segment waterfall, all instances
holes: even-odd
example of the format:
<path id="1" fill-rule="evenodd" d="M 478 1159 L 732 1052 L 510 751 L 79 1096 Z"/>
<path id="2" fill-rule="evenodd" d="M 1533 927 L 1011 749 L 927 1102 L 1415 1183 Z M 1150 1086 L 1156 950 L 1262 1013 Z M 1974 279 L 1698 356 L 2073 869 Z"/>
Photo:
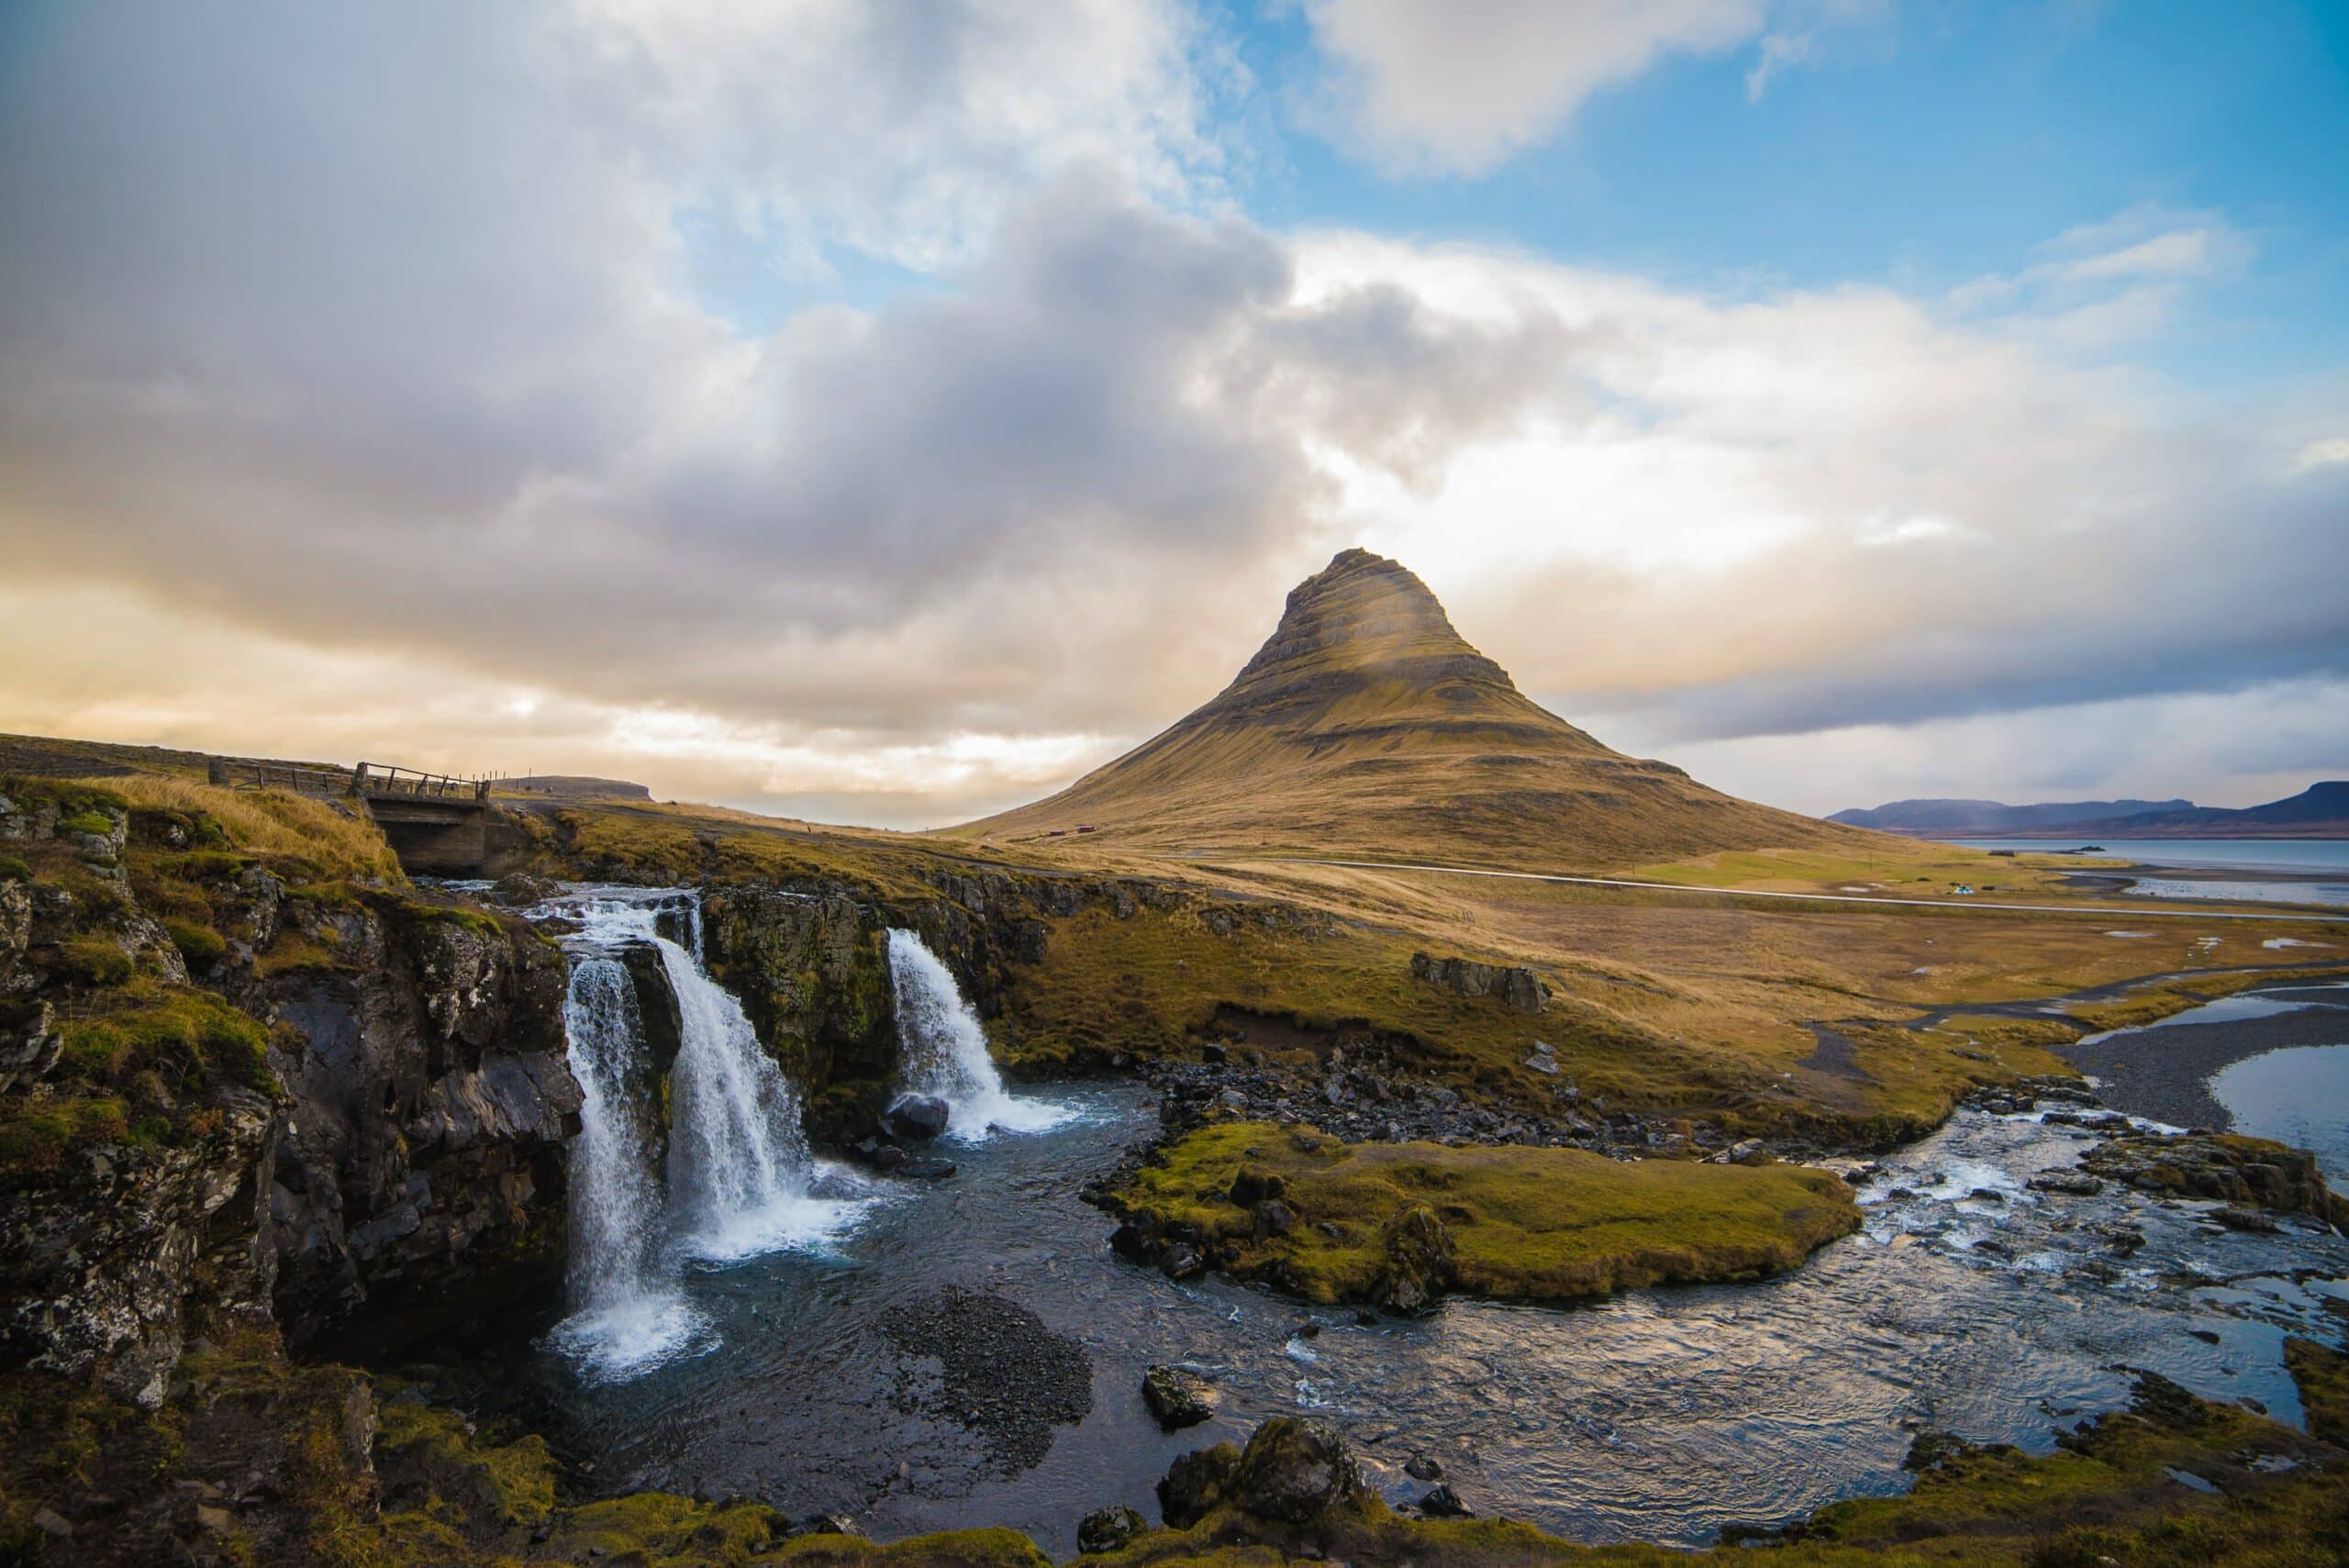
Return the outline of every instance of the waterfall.
<path id="1" fill-rule="evenodd" d="M 1071 1111 L 1047 1102 L 1017 1098 L 1008 1093 L 991 1058 L 980 1021 L 962 995 L 953 976 L 913 931 L 893 928 L 887 934 L 887 947 L 899 1033 L 901 1082 L 907 1093 L 935 1095 L 950 1105 L 948 1136 L 970 1141 L 983 1140 L 992 1130 L 1024 1132 L 1041 1130 L 1069 1119 Z"/>
<path id="2" fill-rule="evenodd" d="M 551 1338 L 595 1378 L 627 1378 L 709 1342 L 707 1322 L 685 1300 L 677 1284 L 677 1269 L 689 1258 L 720 1262 L 830 1239 L 848 1224 L 858 1204 L 810 1195 L 814 1172 L 792 1084 L 761 1048 L 738 1001 L 705 973 L 696 955 L 658 931 L 655 905 L 639 895 L 564 902 L 558 912 L 580 918 L 565 1012 L 570 1063 L 583 1091 L 582 1129 L 571 1150 L 573 1240 L 568 1287 L 572 1313 Z M 679 1005 L 679 1051 L 668 1074 L 669 1130 L 665 1192 L 647 1125 L 657 1113 L 659 1093 L 632 976 L 612 951 L 637 941 L 654 949 Z M 686 929 L 699 946 L 698 902 L 688 902 Z"/>
<path id="3" fill-rule="evenodd" d="M 737 998 L 707 976 L 680 944 L 654 936 L 682 1016 L 681 1049 L 671 1073 L 671 1143 L 668 1164 L 672 1212 L 689 1228 L 691 1251 L 713 1259 L 740 1257 L 818 1237 L 832 1229 L 839 1205 L 808 1197 L 811 1162 L 796 1093 L 775 1062 L 763 1052 Z"/>

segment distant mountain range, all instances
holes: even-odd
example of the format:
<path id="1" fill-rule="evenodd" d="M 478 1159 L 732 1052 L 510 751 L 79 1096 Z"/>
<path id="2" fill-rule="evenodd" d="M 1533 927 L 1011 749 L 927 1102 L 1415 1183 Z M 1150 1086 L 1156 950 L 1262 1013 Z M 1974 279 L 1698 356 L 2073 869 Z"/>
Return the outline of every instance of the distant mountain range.
<path id="1" fill-rule="evenodd" d="M 1907 799 L 1873 808 L 1839 811 L 1827 820 L 1916 837 L 2075 839 L 2094 836 L 2140 839 L 2236 838 L 2349 838 L 2349 781 L 2326 781 L 2289 798 L 2247 808 L 2199 807 L 2184 799 L 2158 802 L 2119 800 L 2010 806 L 1992 801 L 1945 799 Z"/>

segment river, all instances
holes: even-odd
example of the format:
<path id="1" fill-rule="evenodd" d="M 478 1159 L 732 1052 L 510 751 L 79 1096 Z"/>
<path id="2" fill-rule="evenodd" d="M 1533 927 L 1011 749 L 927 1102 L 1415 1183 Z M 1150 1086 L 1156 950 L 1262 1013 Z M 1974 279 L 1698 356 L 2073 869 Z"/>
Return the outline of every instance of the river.
<path id="1" fill-rule="evenodd" d="M 1313 1412 L 1342 1425 L 1380 1489 L 1399 1505 L 1426 1490 L 1400 1468 L 1414 1451 L 1432 1454 L 1470 1506 L 1586 1540 L 1702 1544 L 1731 1524 L 1782 1525 L 1837 1498 L 1900 1490 L 1908 1446 L 1926 1428 L 2045 1451 L 2066 1424 L 2126 1402 L 2126 1366 L 2155 1370 L 2211 1398 L 2243 1399 L 2296 1422 L 2299 1403 L 2279 1362 L 2287 1332 L 2340 1340 L 2349 1310 L 2349 1241 L 2299 1220 L 2277 1236 L 2240 1235 L 2126 1191 L 2063 1198 L 2030 1190 L 2031 1174 L 2072 1164 L 2090 1136 L 2078 1129 L 1969 1110 L 1897 1156 L 1860 1192 L 1866 1227 L 1781 1279 L 1759 1284 L 1640 1291 L 1573 1310 L 1453 1301 L 1427 1319 L 1359 1324 L 1350 1310 L 1308 1311 L 1257 1289 L 1210 1281 L 1174 1284 L 1108 1251 L 1108 1219 L 1076 1197 L 1081 1185 L 1156 1129 L 1147 1097 L 1134 1088 L 1040 1084 L 1017 1091 L 1034 1129 L 939 1145 L 960 1169 L 943 1183 L 863 1178 L 817 1161 L 796 1187 L 836 1221 L 751 1257 L 676 1256 L 661 1282 L 696 1327 L 689 1348 L 618 1374 L 566 1340 L 552 1313 L 484 1325 L 462 1350 L 490 1402 L 540 1426 L 596 1487 L 760 1496 L 790 1514 L 843 1513 L 878 1538 L 985 1522 L 1015 1525 L 1065 1556 L 1085 1512 L 1121 1501 L 1155 1517 L 1152 1485 L 1174 1456 L 1283 1413 Z M 1142 1368 L 1164 1361 L 1202 1368 L 1223 1396 L 1214 1421 L 1175 1435 L 1161 1434 L 1138 1397 Z M 955 1286 L 1027 1323 L 959 1369 L 928 1355 L 907 1324 L 974 1312 L 969 1296 L 941 1304 Z M 1014 1405 L 1043 1363 L 1078 1368 L 1076 1399 L 1066 1409 L 966 1422 L 954 1378 L 995 1384 Z M 999 1423 L 1030 1420 L 1032 1444 Z"/>

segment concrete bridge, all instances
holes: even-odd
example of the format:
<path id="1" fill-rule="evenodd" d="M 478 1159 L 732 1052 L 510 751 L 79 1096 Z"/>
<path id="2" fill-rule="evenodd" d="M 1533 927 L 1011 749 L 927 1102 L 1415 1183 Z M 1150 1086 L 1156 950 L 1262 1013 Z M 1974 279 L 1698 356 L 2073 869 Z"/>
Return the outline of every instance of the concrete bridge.
<path id="1" fill-rule="evenodd" d="M 214 759 L 209 767 L 210 782 L 231 787 L 284 789 L 306 795 L 350 799 L 364 809 L 382 829 L 404 869 L 412 873 L 449 876 L 478 875 L 486 859 L 490 780 L 463 778 L 362 762 L 351 770 L 272 762 Z"/>

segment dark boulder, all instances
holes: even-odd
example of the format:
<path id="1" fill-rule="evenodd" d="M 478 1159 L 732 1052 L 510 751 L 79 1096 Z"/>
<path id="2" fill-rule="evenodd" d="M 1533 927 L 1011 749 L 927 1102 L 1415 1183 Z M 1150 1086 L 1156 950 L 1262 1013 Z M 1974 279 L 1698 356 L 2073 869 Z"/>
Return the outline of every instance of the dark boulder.
<path id="1" fill-rule="evenodd" d="M 894 1138 L 932 1140 L 947 1130 L 952 1110 L 946 1101 L 939 1096 L 925 1095 L 903 1095 L 889 1106 L 883 1118 L 883 1128 Z"/>
<path id="2" fill-rule="evenodd" d="M 488 892 L 489 901 L 507 907 L 525 907 L 545 902 L 561 893 L 561 884 L 553 879 L 518 872 L 500 877 Z"/>
<path id="3" fill-rule="evenodd" d="M 1146 1519 L 1136 1510 L 1121 1504 L 1097 1509 L 1085 1517 L 1078 1526 L 1077 1540 L 1080 1551 L 1086 1554 L 1105 1553 L 1118 1551 L 1148 1528 Z"/>
<path id="4" fill-rule="evenodd" d="M 1143 1216 L 1141 1221 L 1129 1220 L 1119 1224 L 1111 1233 L 1108 1242 L 1110 1249 L 1119 1256 L 1136 1263 L 1149 1263 L 1155 1257 L 1158 1248 L 1154 1224 L 1146 1224 L 1152 1217 Z"/>
<path id="5" fill-rule="evenodd" d="M 1241 1457 L 1241 1450 L 1228 1442 L 1178 1456 L 1156 1488 L 1164 1522 L 1176 1530 L 1189 1529 L 1223 1500 L 1225 1490 L 1239 1469 Z"/>
<path id="6" fill-rule="evenodd" d="M 1375 1304 L 1390 1311 L 1408 1315 L 1428 1311 L 1439 1303 L 1452 1274 L 1453 1244 L 1448 1231 L 1433 1211 L 1423 1205 L 1412 1207 L 1389 1224 L 1385 1236 L 1386 1262 L 1373 1289 Z"/>
<path id="7" fill-rule="evenodd" d="M 1264 1422 L 1250 1440 L 1224 1490 L 1224 1499 L 1253 1517 L 1292 1525 L 1308 1524 L 1335 1509 L 1358 1507 L 1371 1496 L 1341 1437 L 1332 1426 L 1321 1421 L 1283 1417 Z"/>
<path id="8" fill-rule="evenodd" d="M 1215 1390 L 1203 1376 L 1185 1368 L 1155 1364 L 1145 1370 L 1142 1381 L 1143 1399 L 1163 1430 L 1177 1430 L 1207 1421 L 1213 1416 L 1219 1400 Z"/>
<path id="9" fill-rule="evenodd" d="M 1245 1207 L 1267 1199 L 1282 1197 L 1287 1190 L 1285 1179 L 1277 1173 L 1254 1167 L 1242 1166 L 1233 1176 L 1228 1195 L 1231 1202 Z"/>
<path id="10" fill-rule="evenodd" d="M 1474 1518 L 1473 1510 L 1466 1506 L 1449 1485 L 1438 1485 L 1419 1499 L 1417 1506 L 1425 1518 Z"/>
<path id="11" fill-rule="evenodd" d="M 1163 1273 L 1171 1280 L 1180 1281 L 1197 1277 L 1204 1273 L 1207 1268 L 1206 1260 L 1197 1248 L 1187 1243 L 1177 1243 L 1167 1248 L 1160 1257 L 1159 1265 Z"/>

